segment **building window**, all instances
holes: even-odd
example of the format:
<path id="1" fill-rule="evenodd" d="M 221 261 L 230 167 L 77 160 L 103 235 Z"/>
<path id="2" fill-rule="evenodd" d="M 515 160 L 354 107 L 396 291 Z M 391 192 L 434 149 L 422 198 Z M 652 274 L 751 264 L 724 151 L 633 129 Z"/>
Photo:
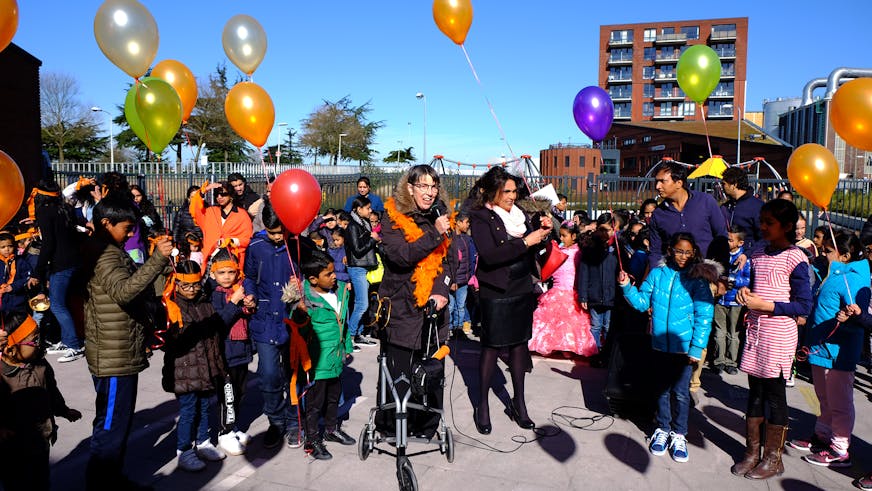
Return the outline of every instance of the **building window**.
<path id="1" fill-rule="evenodd" d="M 608 81 L 625 80 L 632 80 L 632 67 L 628 66 L 622 66 L 620 67 L 610 67 Z"/>
<path id="2" fill-rule="evenodd" d="M 660 51 L 660 59 L 668 60 L 673 59 L 677 59 L 678 57 L 677 51 L 675 47 L 671 46 L 662 47 Z"/>
<path id="3" fill-rule="evenodd" d="M 711 47 L 718 55 L 720 57 L 736 57 L 735 43 L 712 43 Z"/>
<path id="4" fill-rule="evenodd" d="M 713 91 L 711 95 L 716 96 L 734 96 L 734 82 L 720 82 Z"/>
<path id="5" fill-rule="evenodd" d="M 656 39 L 656 29 L 654 28 L 648 28 L 644 30 L 644 42 L 654 42 Z"/>
<path id="6" fill-rule="evenodd" d="M 644 49 L 643 56 L 644 60 L 651 61 L 655 60 L 656 54 L 656 48 L 652 47 L 645 47 Z"/>
<path id="7" fill-rule="evenodd" d="M 721 76 L 735 76 L 735 62 L 728 62 L 724 61 L 726 62 L 722 62 L 722 67 Z"/>
<path id="8" fill-rule="evenodd" d="M 553 156 L 553 166 L 555 173 L 557 170 L 557 166 L 558 168 L 557 161 L 557 156 Z"/>
<path id="9" fill-rule="evenodd" d="M 619 30 L 617 31 L 612 31 L 610 39 L 611 42 L 633 42 L 633 30 Z"/>
<path id="10" fill-rule="evenodd" d="M 615 62 L 616 61 L 632 61 L 633 57 L 633 52 L 632 48 L 618 48 L 610 51 L 610 56 L 609 61 Z"/>
<path id="11" fill-rule="evenodd" d="M 651 83 L 643 85 L 643 97 L 648 98 L 653 98 L 655 93 L 655 86 Z"/>
<path id="12" fill-rule="evenodd" d="M 673 106 L 672 102 L 662 102 L 660 105 L 660 115 L 663 116 L 670 116 L 674 115 L 673 112 Z"/>
<path id="13" fill-rule="evenodd" d="M 647 143 L 651 142 L 652 138 L 651 136 L 647 136 L 647 135 L 642 137 L 642 141 L 643 143 Z M 653 109 L 652 107 L 652 111 L 653 113 Z"/>
<path id="14" fill-rule="evenodd" d="M 720 25 L 715 25 L 711 28 L 713 33 L 720 33 L 733 34 L 736 30 L 736 24 L 724 24 Z"/>
<path id="15" fill-rule="evenodd" d="M 663 27 L 660 34 L 667 35 L 675 34 L 675 28 L 673 27 Z"/>
<path id="16" fill-rule="evenodd" d="M 708 116 L 732 116 L 733 112 L 732 107 L 728 108 L 723 107 L 728 104 L 732 105 L 733 103 L 730 101 L 708 101 Z"/>
<path id="17" fill-rule="evenodd" d="M 580 168 L 584 168 L 585 164 L 585 156 L 581 155 L 583 156 L 579 156 L 579 166 Z"/>
<path id="18" fill-rule="evenodd" d="M 622 143 L 624 147 L 625 146 L 631 146 L 635 144 L 636 142 L 637 141 L 633 138 L 626 138 L 628 139 L 624 139 Z"/>
<path id="19" fill-rule="evenodd" d="M 676 78 L 675 69 L 676 71 L 675 65 L 664 65 L 660 67 L 660 72 L 658 78 L 663 79 L 667 79 Z"/>
<path id="20" fill-rule="evenodd" d="M 680 104 L 678 108 L 679 113 L 678 114 L 682 116 L 691 116 L 695 115 L 695 111 L 696 103 L 692 102 L 685 102 Z"/>
<path id="21" fill-rule="evenodd" d="M 632 98 L 632 85 L 620 85 L 609 87 L 609 96 L 613 99 L 628 98 Z"/>
<path id="22" fill-rule="evenodd" d="M 653 117 L 654 113 L 654 103 L 652 102 L 643 102 L 642 116 Z"/>
<path id="23" fill-rule="evenodd" d="M 654 79 L 655 73 L 655 67 L 651 66 L 645 66 L 647 67 L 643 67 L 642 75 L 643 79 L 650 80 L 650 79 Z"/>
<path id="24" fill-rule="evenodd" d="M 619 174 L 618 167 L 618 162 L 614 159 L 603 159 L 600 173 L 605 174 Z"/>
<path id="25" fill-rule="evenodd" d="M 681 28 L 681 33 L 685 34 L 687 39 L 691 40 L 699 39 L 699 26 L 685 26 Z"/>
<path id="26" fill-rule="evenodd" d="M 631 103 L 619 103 L 614 105 L 614 117 L 631 117 Z"/>
<path id="27" fill-rule="evenodd" d="M 564 167 L 568 168 L 569 166 L 570 168 L 570 156 L 566 155 L 565 157 L 564 155 Z"/>

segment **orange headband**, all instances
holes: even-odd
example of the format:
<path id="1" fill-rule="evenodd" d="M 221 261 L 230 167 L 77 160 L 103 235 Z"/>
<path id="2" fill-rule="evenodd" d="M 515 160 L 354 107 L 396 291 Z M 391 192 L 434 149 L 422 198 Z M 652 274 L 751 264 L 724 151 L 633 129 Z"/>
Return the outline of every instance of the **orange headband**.
<path id="1" fill-rule="evenodd" d="M 211 272 L 215 272 L 219 269 L 226 268 L 231 268 L 235 270 L 239 269 L 238 265 L 235 261 L 229 260 L 218 261 L 213 263 L 211 267 Z"/>
<path id="2" fill-rule="evenodd" d="M 30 220 L 35 220 L 35 204 L 34 199 L 37 194 L 46 196 L 55 197 L 59 196 L 59 192 L 51 192 L 47 191 L 34 187 L 27 201 L 28 209 L 28 215 Z"/>
<path id="3" fill-rule="evenodd" d="M 197 273 L 174 273 L 173 278 L 178 281 L 188 283 L 199 283 L 201 280 L 201 274 Z"/>
<path id="4" fill-rule="evenodd" d="M 7 340 L 7 348 L 16 345 L 25 339 L 37 329 L 37 324 L 33 318 L 28 315 L 19 327 L 13 333 L 8 335 Z"/>
<path id="5" fill-rule="evenodd" d="M 16 242 L 19 241 L 29 238 L 33 238 L 37 233 L 37 231 L 34 227 L 30 227 L 26 232 L 16 235 L 15 234 L 15 238 Z"/>

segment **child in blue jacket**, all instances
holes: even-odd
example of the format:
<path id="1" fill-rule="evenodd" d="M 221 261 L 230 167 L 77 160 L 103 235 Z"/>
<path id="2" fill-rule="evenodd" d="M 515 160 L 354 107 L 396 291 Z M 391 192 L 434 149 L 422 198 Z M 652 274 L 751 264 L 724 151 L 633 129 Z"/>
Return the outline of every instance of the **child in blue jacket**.
<path id="1" fill-rule="evenodd" d="M 30 265 L 20 257 L 16 255 L 17 243 L 14 236 L 7 232 L 0 232 L 0 312 L 5 313 L 18 312 L 27 313 L 26 298 L 26 287 L 32 271 Z"/>
<path id="2" fill-rule="evenodd" d="M 750 283 L 750 261 L 745 261 L 742 267 L 738 267 L 738 257 L 745 254 L 745 231 L 736 227 L 731 227 L 728 231 L 728 241 L 730 249 L 730 270 L 728 276 L 731 287 L 718 301 L 715 310 L 713 323 L 714 327 L 716 350 L 714 364 L 715 372 L 725 371 L 731 375 L 738 373 L 738 351 L 740 343 L 739 334 L 741 321 L 742 307 L 736 300 L 736 296 L 740 288 L 747 287 Z"/>
<path id="3" fill-rule="evenodd" d="M 657 367 L 653 377 L 658 397 L 656 415 L 657 428 L 651 438 L 650 453 L 659 456 L 665 454 L 668 448 L 675 462 L 688 462 L 686 438 L 689 407 L 689 385 L 693 364 L 698 363 L 708 342 L 713 314 L 713 297 L 710 285 L 719 275 L 713 262 L 702 262 L 700 250 L 691 234 L 680 232 L 671 236 L 666 263 L 652 269 L 639 289 L 630 284 L 629 274 L 621 270 L 618 280 L 626 299 L 638 311 L 652 310 L 652 366 Z M 674 394 L 677 407 L 673 418 L 671 399 Z"/>

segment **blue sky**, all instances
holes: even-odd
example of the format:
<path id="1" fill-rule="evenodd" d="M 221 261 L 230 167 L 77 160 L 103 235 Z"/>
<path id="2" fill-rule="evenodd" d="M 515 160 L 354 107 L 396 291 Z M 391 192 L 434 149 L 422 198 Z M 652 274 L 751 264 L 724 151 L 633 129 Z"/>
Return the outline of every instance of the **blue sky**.
<path id="1" fill-rule="evenodd" d="M 269 0 L 145 0 L 161 32 L 156 62 L 169 57 L 183 62 L 199 77 L 205 77 L 223 60 L 233 70 L 222 49 L 221 32 L 228 18 L 243 12 L 260 20 L 268 36 L 268 53 L 253 78 L 270 93 L 276 107 L 276 120 L 293 128 L 324 100 L 337 100 L 348 94 L 356 105 L 371 101 L 371 118 L 386 124 L 376 137 L 379 160 L 399 146 L 413 146 L 420 157 L 423 140 L 423 107 L 415 92 L 427 94 L 427 154 L 440 153 L 453 160 L 484 164 L 509 154 L 483 97 L 490 98 L 516 156 L 527 152 L 537 158 L 539 150 L 557 142 L 588 143 L 573 121 L 570 107 L 577 91 L 597 82 L 599 25 L 743 16 L 749 17 L 748 110 L 762 110 L 763 99 L 798 96 L 808 80 L 826 76 L 837 66 L 872 68 L 868 21 L 872 15 L 870 0 L 795 1 L 781 2 L 736 0 L 728 2 L 686 1 L 617 1 L 541 0 L 535 1 L 473 0 L 474 18 L 465 45 L 482 81 L 484 92 L 476 83 L 461 50 L 438 30 L 432 18 L 432 3 L 420 0 L 323 1 Z M 93 19 L 101 0 L 19 0 L 20 25 L 13 41 L 43 61 L 42 71 L 68 72 L 79 81 L 84 103 L 108 108 L 122 104 L 130 78 L 108 60 L 99 49 L 93 36 Z"/>

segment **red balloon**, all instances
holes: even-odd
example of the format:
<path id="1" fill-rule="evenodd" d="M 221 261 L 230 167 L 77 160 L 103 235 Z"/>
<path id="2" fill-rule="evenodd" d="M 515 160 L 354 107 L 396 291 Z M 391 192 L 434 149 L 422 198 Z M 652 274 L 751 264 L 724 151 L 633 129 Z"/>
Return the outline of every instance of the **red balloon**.
<path id="1" fill-rule="evenodd" d="M 320 209 L 322 198 L 321 189 L 317 180 L 307 171 L 299 169 L 290 169 L 280 174 L 272 184 L 270 198 L 273 207 L 278 217 L 287 230 L 294 234 L 299 234 L 307 228 L 317 215 Z"/>

